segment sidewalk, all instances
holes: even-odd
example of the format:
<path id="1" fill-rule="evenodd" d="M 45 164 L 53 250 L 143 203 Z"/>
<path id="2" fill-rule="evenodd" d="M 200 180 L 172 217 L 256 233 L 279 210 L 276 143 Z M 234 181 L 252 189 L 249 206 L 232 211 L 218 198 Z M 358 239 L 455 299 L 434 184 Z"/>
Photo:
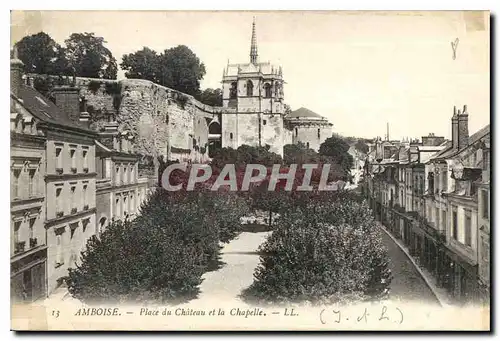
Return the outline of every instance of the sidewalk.
<path id="1" fill-rule="evenodd" d="M 405 254 L 420 274 L 441 305 L 444 307 L 451 306 L 455 305 L 451 297 L 444 288 L 438 287 L 437 281 L 428 270 L 420 266 L 410 254 L 408 248 L 398 239 L 393 236 L 383 225 L 379 223 L 381 230 L 389 236 L 394 242 Z"/>

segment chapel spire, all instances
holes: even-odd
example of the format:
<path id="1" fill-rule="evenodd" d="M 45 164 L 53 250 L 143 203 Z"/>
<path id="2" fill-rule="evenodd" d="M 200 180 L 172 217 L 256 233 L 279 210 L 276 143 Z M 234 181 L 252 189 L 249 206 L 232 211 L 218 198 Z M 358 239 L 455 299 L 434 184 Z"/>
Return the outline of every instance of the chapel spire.
<path id="1" fill-rule="evenodd" d="M 250 62 L 253 64 L 257 64 L 257 59 L 258 55 L 257 48 L 256 31 L 255 26 L 255 17 L 253 18 L 252 31 L 251 43 L 250 54 Z"/>

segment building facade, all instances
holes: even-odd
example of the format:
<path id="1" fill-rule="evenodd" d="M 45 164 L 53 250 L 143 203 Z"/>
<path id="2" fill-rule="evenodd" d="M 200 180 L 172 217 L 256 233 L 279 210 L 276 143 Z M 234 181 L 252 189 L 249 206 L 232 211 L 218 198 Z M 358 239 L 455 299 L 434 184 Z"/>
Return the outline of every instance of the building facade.
<path id="1" fill-rule="evenodd" d="M 141 205 L 149 193 L 148 187 L 148 176 L 139 176 L 139 170 L 138 165 L 140 156 L 132 152 L 132 136 L 128 131 L 118 132 L 118 125 L 116 121 L 111 121 L 105 127 L 105 131 L 101 133 L 96 143 L 97 186 L 96 193 L 97 210 L 96 214 L 97 224 L 97 234 L 103 233 L 105 229 L 113 220 L 131 220 L 135 218 L 139 212 Z"/>
<path id="2" fill-rule="evenodd" d="M 372 157 L 365 168 L 364 192 L 369 200 L 376 216 L 394 236 L 401 239 L 408 247 L 410 254 L 435 277 L 438 285 L 446 289 L 451 296 L 460 302 L 484 302 L 489 300 L 490 266 L 489 229 L 490 140 L 489 125 L 469 137 L 468 130 L 468 113 L 465 105 L 462 112 L 455 108 L 452 120 L 452 141 L 446 141 L 441 137 L 430 135 L 422 138 L 422 142 L 411 141 L 408 147 L 402 146 L 398 155 L 389 160 Z M 399 197 L 396 205 L 391 205 L 391 201 L 384 200 L 392 189 L 391 169 L 396 170 L 397 175 L 395 190 Z"/>
<path id="3" fill-rule="evenodd" d="M 305 108 L 301 108 L 285 116 L 285 109 L 283 85 L 285 83 L 281 66 L 276 66 L 268 62 L 259 62 L 258 56 L 255 21 L 252 26 L 252 34 L 250 52 L 250 63 L 229 64 L 224 68 L 222 80 L 223 108 L 220 119 L 216 118 L 209 125 L 209 140 L 214 148 L 218 145 L 235 149 L 242 145 L 263 146 L 269 145 L 271 151 L 283 156 L 283 148 L 285 144 L 297 143 L 302 142 L 310 148 L 318 151 L 320 145 L 324 140 L 332 135 L 332 125 L 327 119 Z"/>
<path id="4" fill-rule="evenodd" d="M 11 62 L 11 99 L 10 103 L 11 117 L 10 123 L 11 137 L 11 296 L 15 302 L 30 302 L 45 298 L 63 284 L 69 269 L 76 266 L 89 238 L 97 234 L 113 219 L 133 219 L 139 212 L 140 205 L 146 197 L 151 184 L 148 177 L 138 177 L 138 155 L 132 153 L 131 134 L 126 132 L 111 131 L 116 122 L 110 122 L 111 129 L 99 134 L 89 128 L 89 115 L 78 88 L 74 86 L 74 80 L 64 79 L 52 90 L 50 100 L 37 91 L 23 79 L 23 64 L 16 56 L 16 51 Z M 110 136 L 112 144 L 109 148 L 105 145 Z"/>
<path id="5" fill-rule="evenodd" d="M 11 61 L 11 91 L 10 108 L 11 156 L 10 160 L 11 174 L 11 222 L 11 249 L 10 253 L 11 273 L 11 295 L 14 302 L 30 302 L 45 297 L 46 291 L 47 242 L 45 227 L 45 188 L 44 184 L 45 168 L 45 146 L 46 138 L 38 129 L 39 120 L 28 110 L 24 106 L 20 100 L 22 71 L 24 66 L 19 59 L 15 58 Z"/>
<path id="6" fill-rule="evenodd" d="M 302 143 L 308 148 L 312 149 L 318 152 L 321 144 L 328 138 L 332 136 L 332 129 L 333 125 L 325 118 L 306 108 L 302 107 L 290 113 L 289 115 L 285 116 L 285 125 L 287 129 L 291 130 L 291 134 L 292 140 L 286 142 L 295 144 Z"/>

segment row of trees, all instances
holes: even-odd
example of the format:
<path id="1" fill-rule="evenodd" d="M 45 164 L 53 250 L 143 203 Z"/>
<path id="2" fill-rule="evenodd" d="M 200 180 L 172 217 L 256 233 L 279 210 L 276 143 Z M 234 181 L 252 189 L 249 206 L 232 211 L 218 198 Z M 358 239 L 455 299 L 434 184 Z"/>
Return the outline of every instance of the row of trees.
<path id="1" fill-rule="evenodd" d="M 116 79 L 117 73 L 117 63 L 110 50 L 104 46 L 106 42 L 103 37 L 95 36 L 94 33 L 73 33 L 65 41 L 64 47 L 57 43 L 47 33 L 41 32 L 37 34 L 25 37 L 16 44 L 18 51 L 18 57 L 25 63 L 25 72 L 54 75 L 75 75 L 83 77 Z"/>
<path id="2" fill-rule="evenodd" d="M 115 221 L 99 236 L 93 236 L 87 243 L 86 249 L 81 255 L 79 265 L 70 270 L 66 281 L 71 295 L 85 303 L 112 302 L 158 302 L 181 303 L 194 298 L 198 295 L 203 273 L 218 268 L 221 243 L 227 243 L 239 233 L 239 218 L 248 213 L 248 208 L 244 200 L 233 193 L 225 192 L 212 192 L 199 190 L 195 192 L 168 192 L 160 188 L 141 206 L 141 215 L 133 221 Z"/>
<path id="3" fill-rule="evenodd" d="M 257 209 L 280 214 L 271 235 L 261 247 L 261 262 L 254 274 L 255 281 L 243 294 L 244 299 L 252 302 L 267 303 L 303 302 L 336 303 L 347 300 L 381 299 L 388 294 L 391 278 L 387 255 L 377 231 L 376 225 L 366 204 L 353 194 L 342 192 L 301 192 L 294 190 L 302 181 L 303 174 L 296 176 L 292 191 L 284 191 L 284 182 L 279 182 L 276 191 L 268 191 L 269 174 L 259 183 L 254 184 L 248 192 L 229 192 L 224 186 L 214 193 L 208 189 L 225 165 L 231 163 L 240 171 L 248 164 L 262 164 L 268 168 L 276 163 L 283 164 L 283 171 L 291 163 L 313 163 L 319 160 L 334 162 L 348 158 L 336 154 L 324 155 L 300 146 L 287 146 L 284 160 L 266 147 L 241 146 L 236 150 L 227 148 L 219 150 L 212 164 L 214 176 L 205 183 L 196 186 L 194 191 L 169 192 L 160 188 L 142 205 L 140 215 L 132 222 L 114 222 L 101 236 L 90 239 L 77 267 L 69 271 L 67 281 L 70 293 L 82 301 L 89 303 L 106 300 L 174 303 L 187 301 L 197 296 L 203 273 L 218 268 L 221 243 L 228 243 L 241 232 L 240 218 Z M 185 172 L 177 170 L 171 174 L 171 184 L 187 182 L 189 170 Z M 342 176 L 343 167 L 336 165 L 333 176 Z M 334 149 L 328 145 L 337 139 L 327 140 L 323 152 Z M 243 178 L 239 171 L 237 177 L 239 187 Z"/>
<path id="4" fill-rule="evenodd" d="M 52 75 L 74 75 L 82 77 L 112 79 L 116 79 L 118 69 L 117 60 L 106 46 L 105 38 L 97 36 L 93 33 L 72 33 L 62 46 L 45 33 L 40 33 L 25 37 L 17 43 L 18 55 L 25 65 L 25 72 Z M 222 106 L 222 90 L 209 88 L 202 91 L 200 87 L 200 82 L 206 74 L 205 66 L 192 50 L 183 44 L 158 53 L 147 47 L 133 53 L 123 55 L 120 66 L 125 72 L 125 77 L 150 80 L 156 83 L 182 92 L 194 96 L 203 103 L 214 106 Z"/>

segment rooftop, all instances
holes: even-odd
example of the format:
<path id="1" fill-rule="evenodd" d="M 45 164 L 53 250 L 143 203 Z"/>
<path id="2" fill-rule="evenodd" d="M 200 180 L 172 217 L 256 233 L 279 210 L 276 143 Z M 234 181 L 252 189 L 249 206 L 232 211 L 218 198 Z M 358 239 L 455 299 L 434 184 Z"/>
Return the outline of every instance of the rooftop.
<path id="1" fill-rule="evenodd" d="M 302 107 L 290 113 L 290 114 L 285 117 L 288 118 L 301 118 L 316 119 L 320 119 L 325 120 L 327 119 L 318 114 L 306 108 Z"/>
<path id="2" fill-rule="evenodd" d="M 19 98 L 23 106 L 34 116 L 44 122 L 50 123 L 84 131 L 89 133 L 96 134 L 94 131 L 87 128 L 85 124 L 78 121 L 74 121 L 69 118 L 67 114 L 56 105 L 33 88 L 25 85 L 21 85 L 19 91 Z"/>

